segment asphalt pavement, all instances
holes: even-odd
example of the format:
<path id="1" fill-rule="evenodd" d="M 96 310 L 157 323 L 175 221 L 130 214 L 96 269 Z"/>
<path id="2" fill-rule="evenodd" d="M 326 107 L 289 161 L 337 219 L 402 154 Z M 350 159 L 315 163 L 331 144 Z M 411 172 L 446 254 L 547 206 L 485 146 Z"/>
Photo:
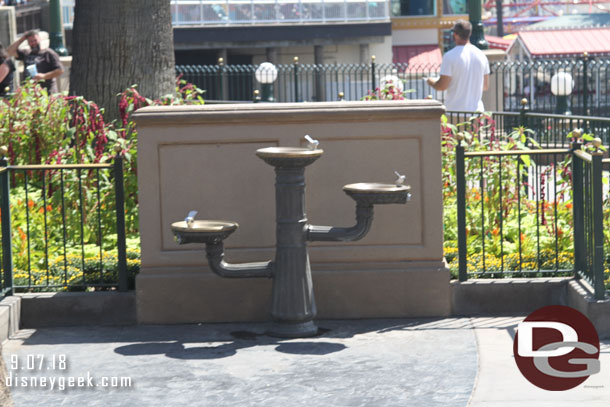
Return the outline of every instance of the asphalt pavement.
<path id="1" fill-rule="evenodd" d="M 549 392 L 532 385 L 519 372 L 513 358 L 513 339 L 520 317 L 319 321 L 320 335 L 312 338 L 284 340 L 265 335 L 267 325 L 258 323 L 106 327 L 75 327 L 22 330 L 4 345 L 3 354 L 7 367 L 14 407 L 45 406 L 215 406 L 522 406 L 527 405 L 572 406 L 607 406 L 610 399 L 610 343 L 604 342 L 600 353 L 601 371 L 574 389 L 561 392 Z"/>

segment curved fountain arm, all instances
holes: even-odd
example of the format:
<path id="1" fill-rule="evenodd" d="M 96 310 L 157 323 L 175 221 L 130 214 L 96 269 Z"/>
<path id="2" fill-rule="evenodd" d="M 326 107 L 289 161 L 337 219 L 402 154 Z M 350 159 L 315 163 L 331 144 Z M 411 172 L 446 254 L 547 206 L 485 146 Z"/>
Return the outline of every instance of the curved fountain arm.
<path id="1" fill-rule="evenodd" d="M 356 224 L 351 227 L 340 227 L 322 226 L 308 225 L 306 239 L 309 241 L 355 241 L 363 238 L 369 232 L 373 219 L 373 205 L 362 205 L 358 203 L 356 207 Z"/>
<path id="2" fill-rule="evenodd" d="M 236 264 L 231 264 L 227 263 L 223 260 L 224 256 L 224 247 L 222 241 L 215 243 L 210 243 L 206 244 L 206 256 L 210 267 L 213 272 L 218 275 L 225 278 L 261 278 L 265 277 L 270 278 L 273 276 L 274 263 L 271 261 Z"/>

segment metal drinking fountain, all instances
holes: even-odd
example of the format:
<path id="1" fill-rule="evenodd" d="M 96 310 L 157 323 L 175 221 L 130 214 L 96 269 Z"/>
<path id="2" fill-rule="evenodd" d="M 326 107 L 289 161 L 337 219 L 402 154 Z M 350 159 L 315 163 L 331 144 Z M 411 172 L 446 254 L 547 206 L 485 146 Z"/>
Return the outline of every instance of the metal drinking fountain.
<path id="1" fill-rule="evenodd" d="M 318 142 L 306 135 L 310 148 L 272 147 L 257 150 L 256 155 L 276 169 L 276 255 L 273 261 L 237 264 L 225 263 L 223 241 L 239 227 L 236 222 L 216 220 L 194 220 L 196 213 L 192 210 L 184 221 L 176 222 L 170 226 L 179 244 L 196 243 L 205 243 L 209 266 L 214 273 L 224 278 L 269 278 L 273 279 L 271 310 L 272 324 L 268 333 L 273 336 L 291 338 L 317 335 L 318 328 L 314 322 L 316 310 L 307 245 L 308 241 L 353 241 L 361 239 L 369 232 L 373 219 L 373 206 L 377 204 L 405 204 L 410 198 L 410 186 L 403 185 L 404 177 L 397 173 L 398 178 L 394 184 L 372 183 L 360 183 L 345 185 L 342 190 L 356 202 L 356 225 L 348 227 L 316 226 L 309 224 L 305 212 L 305 168 L 322 156 L 323 150 L 318 148 Z"/>

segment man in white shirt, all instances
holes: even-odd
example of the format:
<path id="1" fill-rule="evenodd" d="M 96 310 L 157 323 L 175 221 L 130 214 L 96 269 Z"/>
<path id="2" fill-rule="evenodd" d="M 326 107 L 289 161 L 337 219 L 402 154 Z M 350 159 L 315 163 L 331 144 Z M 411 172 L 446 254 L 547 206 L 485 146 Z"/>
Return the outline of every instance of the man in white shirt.
<path id="1" fill-rule="evenodd" d="M 471 23 L 463 20 L 458 20 L 452 29 L 452 33 L 456 46 L 445 54 L 442 61 L 439 78 L 426 78 L 427 84 L 439 91 L 446 91 L 444 104 L 448 111 L 456 111 L 467 112 L 484 111 L 484 107 L 481 99 L 483 91 L 487 90 L 489 86 L 489 62 L 483 52 L 469 42 L 472 29 Z"/>

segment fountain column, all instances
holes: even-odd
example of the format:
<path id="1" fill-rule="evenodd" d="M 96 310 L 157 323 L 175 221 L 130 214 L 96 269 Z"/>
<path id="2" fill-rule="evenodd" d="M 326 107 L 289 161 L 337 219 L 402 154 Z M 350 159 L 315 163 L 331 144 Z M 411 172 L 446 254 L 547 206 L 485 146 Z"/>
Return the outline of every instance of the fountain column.
<path id="1" fill-rule="evenodd" d="M 306 234 L 307 218 L 305 212 L 305 186 L 304 167 L 290 168 L 276 167 L 276 246 L 275 271 L 273 283 L 271 313 L 273 323 L 269 334 L 285 337 L 299 337 L 317 334 L 317 328 L 313 321 L 317 313 L 315 303 L 309 259 L 307 249 Z"/>

